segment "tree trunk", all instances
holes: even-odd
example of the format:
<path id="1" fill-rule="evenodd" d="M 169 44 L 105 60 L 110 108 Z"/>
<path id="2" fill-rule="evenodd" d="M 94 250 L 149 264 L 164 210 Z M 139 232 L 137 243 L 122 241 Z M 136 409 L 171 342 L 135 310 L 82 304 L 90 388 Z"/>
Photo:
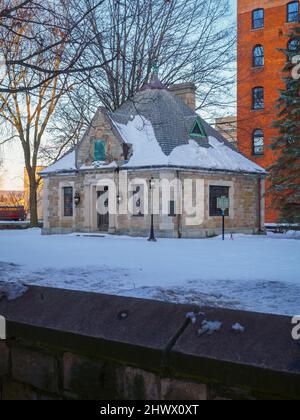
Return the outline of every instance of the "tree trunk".
<path id="1" fill-rule="evenodd" d="M 28 174 L 29 180 L 29 197 L 30 217 L 30 227 L 38 227 L 38 215 L 37 194 L 37 187 L 38 185 L 36 179 L 36 175 L 34 171 L 30 171 L 32 173 Z"/>

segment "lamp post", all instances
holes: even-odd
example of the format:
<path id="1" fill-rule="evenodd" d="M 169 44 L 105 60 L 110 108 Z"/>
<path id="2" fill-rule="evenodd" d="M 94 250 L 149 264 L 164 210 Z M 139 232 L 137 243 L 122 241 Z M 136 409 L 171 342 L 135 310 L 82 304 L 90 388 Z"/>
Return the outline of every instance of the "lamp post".
<path id="1" fill-rule="evenodd" d="M 150 235 L 148 239 L 148 241 L 152 242 L 156 242 L 157 241 L 155 237 L 154 230 L 154 223 L 153 204 L 153 191 L 155 183 L 154 179 L 152 176 L 150 180 L 149 179 L 149 184 L 151 200 L 151 220 Z"/>

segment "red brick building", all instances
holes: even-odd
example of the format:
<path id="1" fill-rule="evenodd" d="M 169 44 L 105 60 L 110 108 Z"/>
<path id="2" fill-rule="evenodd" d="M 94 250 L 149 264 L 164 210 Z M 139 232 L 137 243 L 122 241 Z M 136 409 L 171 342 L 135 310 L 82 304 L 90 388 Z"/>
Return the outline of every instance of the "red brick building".
<path id="1" fill-rule="evenodd" d="M 299 22 L 299 2 L 282 0 L 238 0 L 238 110 L 237 117 L 238 147 L 248 157 L 261 166 L 267 168 L 275 159 L 273 151 L 268 148 L 271 142 L 272 137 L 276 136 L 277 132 L 272 126 L 278 111 L 274 106 L 279 96 L 278 89 L 283 88 L 282 71 L 286 61 L 286 56 L 277 48 L 293 48 L 293 41 L 286 37 L 292 26 Z M 273 222 L 277 220 L 278 214 L 272 206 L 272 197 L 267 193 L 266 200 L 266 222 Z"/>

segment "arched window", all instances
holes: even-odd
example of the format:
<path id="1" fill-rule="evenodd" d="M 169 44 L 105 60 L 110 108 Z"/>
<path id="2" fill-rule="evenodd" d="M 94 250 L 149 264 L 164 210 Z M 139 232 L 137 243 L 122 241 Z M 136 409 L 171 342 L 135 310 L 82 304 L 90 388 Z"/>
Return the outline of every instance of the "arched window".
<path id="1" fill-rule="evenodd" d="M 287 21 L 288 23 L 292 23 L 299 22 L 299 3 L 298 1 L 294 1 L 287 4 Z"/>
<path id="2" fill-rule="evenodd" d="M 264 109 L 264 88 L 262 87 L 254 87 L 252 91 L 252 106 L 254 110 Z"/>
<path id="3" fill-rule="evenodd" d="M 264 65 L 264 47 L 261 45 L 256 45 L 253 49 L 253 67 L 263 67 Z"/>
<path id="4" fill-rule="evenodd" d="M 252 11 L 252 29 L 259 29 L 264 27 L 264 9 L 257 9 Z"/>
<path id="5" fill-rule="evenodd" d="M 253 155 L 263 155 L 264 153 L 264 133 L 262 129 L 255 129 L 253 133 Z"/>

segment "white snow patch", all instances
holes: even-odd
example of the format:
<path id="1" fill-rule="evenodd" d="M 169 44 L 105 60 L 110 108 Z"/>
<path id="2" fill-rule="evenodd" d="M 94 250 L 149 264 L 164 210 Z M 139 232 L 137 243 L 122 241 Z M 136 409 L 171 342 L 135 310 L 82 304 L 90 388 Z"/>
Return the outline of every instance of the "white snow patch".
<path id="1" fill-rule="evenodd" d="M 135 118 L 127 123 L 127 125 L 121 124 L 114 122 L 115 126 L 126 143 L 131 144 L 133 148 L 133 154 L 129 161 L 124 167 L 136 167 L 158 165 L 168 165 L 168 157 L 163 152 L 155 136 L 154 130 L 150 121 L 140 116 L 135 116 Z"/>
<path id="2" fill-rule="evenodd" d="M 128 163 L 123 167 L 161 166 L 166 165 L 201 168 L 206 169 L 211 169 L 252 172 L 257 173 L 265 173 L 264 169 L 249 160 L 223 143 L 213 137 L 209 137 L 209 143 L 210 147 L 207 148 L 199 146 L 196 141 L 190 140 L 188 144 L 176 147 L 171 153 L 170 156 L 166 156 L 163 152 L 155 136 L 154 130 L 150 121 L 141 116 L 136 116 L 133 120 L 128 122 L 127 125 L 121 124 L 114 122 L 121 136 L 125 141 L 133 146 L 133 154 Z"/>
<path id="3" fill-rule="evenodd" d="M 30 284 L 127 296 L 145 298 L 182 303 L 194 304 L 201 307 L 212 306 L 288 315 L 293 315 L 299 312 L 300 280 L 300 241 L 291 239 L 280 240 L 267 236 L 235 235 L 233 241 L 228 238 L 223 242 L 220 238 L 204 239 L 159 239 L 157 243 L 150 243 L 144 238 L 135 238 L 115 236 L 96 237 L 69 235 L 40 236 L 40 229 L 29 230 L 0 230 L 0 280 L 20 285 Z"/>
<path id="4" fill-rule="evenodd" d="M 244 327 L 240 324 L 239 323 L 235 323 L 232 327 L 232 330 L 235 332 L 240 333 L 244 333 L 245 331 L 245 327 Z"/>
<path id="5" fill-rule="evenodd" d="M 20 282 L 21 281 L 10 282 L 0 281 L 0 299 L 5 298 L 10 301 L 10 300 L 14 300 L 23 295 L 28 289 L 28 287 Z"/>
<path id="6" fill-rule="evenodd" d="M 221 330 L 222 326 L 222 323 L 219 321 L 209 321 L 205 320 L 202 322 L 202 326 L 198 331 L 198 335 L 201 335 L 205 333 L 211 334 Z"/>
<path id="7" fill-rule="evenodd" d="M 285 235 L 286 237 L 290 239 L 297 238 L 297 239 L 300 238 L 300 231 L 299 231 L 290 230 L 286 232 Z"/>
<path id="8" fill-rule="evenodd" d="M 278 239 L 300 239 L 300 231 L 292 230 L 288 230 L 288 231 L 281 233 L 267 232 L 267 236 L 271 238 Z"/>
<path id="9" fill-rule="evenodd" d="M 191 323 L 194 324 L 197 322 L 197 314 L 194 312 L 190 312 L 186 314 L 186 318 L 191 320 Z"/>
<path id="10" fill-rule="evenodd" d="M 75 170 L 76 168 L 75 155 L 75 149 L 64 156 L 52 165 L 42 171 L 41 174 L 47 174 L 62 171 Z"/>
<path id="11" fill-rule="evenodd" d="M 106 163 L 105 161 L 95 161 L 90 165 L 83 165 L 79 168 L 82 170 L 101 169 L 105 168 L 106 169 L 113 168 L 111 169 L 117 168 L 117 163 L 114 161 L 110 163 Z"/>

